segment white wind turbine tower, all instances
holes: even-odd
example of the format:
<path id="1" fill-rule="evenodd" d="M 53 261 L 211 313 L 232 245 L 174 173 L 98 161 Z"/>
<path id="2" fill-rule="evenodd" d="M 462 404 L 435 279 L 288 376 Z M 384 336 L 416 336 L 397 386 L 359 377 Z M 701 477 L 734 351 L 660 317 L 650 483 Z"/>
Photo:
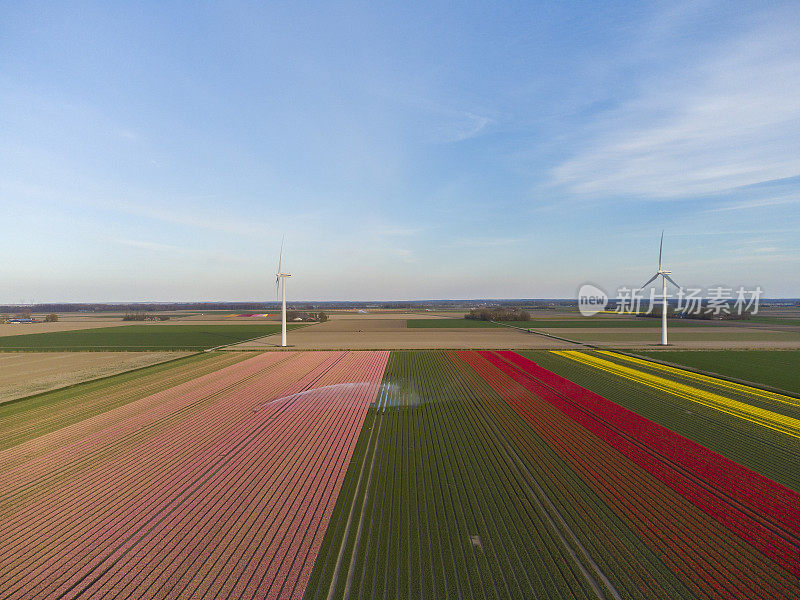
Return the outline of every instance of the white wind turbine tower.
<path id="1" fill-rule="evenodd" d="M 667 280 L 676 287 L 681 288 L 669 276 L 672 272 L 662 268 L 663 230 L 662 232 L 659 253 L 658 269 L 655 275 L 644 284 L 640 289 L 644 289 L 649 284 L 661 276 L 663 285 L 662 288 L 663 299 L 662 312 L 662 338 L 661 345 L 668 345 L 667 338 Z"/>
<path id="2" fill-rule="evenodd" d="M 282 272 L 282 259 L 283 239 L 282 239 L 278 268 L 276 275 L 276 292 L 277 290 L 277 286 L 280 284 L 282 296 L 282 338 L 281 347 L 287 347 L 287 334 L 286 311 L 286 301 L 285 278 L 291 276 L 291 274 Z"/>

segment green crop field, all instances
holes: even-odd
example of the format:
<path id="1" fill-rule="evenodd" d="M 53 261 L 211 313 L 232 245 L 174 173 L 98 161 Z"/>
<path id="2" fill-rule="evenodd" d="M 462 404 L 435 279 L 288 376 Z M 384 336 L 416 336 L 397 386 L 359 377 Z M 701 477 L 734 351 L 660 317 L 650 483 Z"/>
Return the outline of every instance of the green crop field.
<path id="1" fill-rule="evenodd" d="M 733 378 L 770 386 L 800 394 L 800 350 L 709 350 L 705 351 L 646 351 L 637 353 L 659 360 Z"/>
<path id="2" fill-rule="evenodd" d="M 252 324 L 233 323 L 222 325 L 183 324 L 179 325 L 134 325 L 8 336 L 0 337 L 0 350 L 51 351 L 150 351 L 175 350 L 201 350 L 263 336 L 274 334 L 280 332 L 280 324 Z M 289 330 L 303 325 L 288 324 Z"/>
<path id="3" fill-rule="evenodd" d="M 604 580 L 625 598 L 645 598 L 648 592 L 629 574 L 636 568 L 646 568 L 659 591 L 675 598 L 694 596 L 538 435 L 473 371 L 446 352 L 393 352 L 385 373 L 383 393 L 369 415 L 341 491 L 305 596 L 306 600 L 331 598 L 560 598 L 611 597 Z M 569 544 L 577 544 L 586 555 L 570 558 Z M 608 579 L 585 573 L 589 562 Z M 610 544 L 624 551 L 609 551 Z M 596 529 L 600 519 L 606 524 Z"/>
<path id="4" fill-rule="evenodd" d="M 800 441 L 763 426 L 754 428 L 752 422 L 712 407 L 605 372 L 568 359 L 549 351 L 527 351 L 520 353 L 541 366 L 704 446 L 788 487 L 800 491 L 800 470 L 786 467 L 800 459 Z M 754 406 L 800 420 L 800 401 L 796 406 L 766 402 L 752 396 L 745 398 L 723 392 L 733 398 L 739 398 Z M 676 383 L 684 380 L 676 375 L 658 374 Z M 621 364 L 626 362 L 604 353 L 601 358 Z M 692 384 L 702 390 L 719 391 L 708 386 Z M 636 367 L 647 373 L 653 372 L 645 368 Z M 658 356 L 664 353 L 652 353 Z M 588 353 L 597 356 L 601 354 Z"/>
<path id="5" fill-rule="evenodd" d="M 469 319 L 445 318 L 433 318 L 431 319 L 410 319 L 406 321 L 407 328 L 485 328 L 498 327 L 493 322 Z"/>

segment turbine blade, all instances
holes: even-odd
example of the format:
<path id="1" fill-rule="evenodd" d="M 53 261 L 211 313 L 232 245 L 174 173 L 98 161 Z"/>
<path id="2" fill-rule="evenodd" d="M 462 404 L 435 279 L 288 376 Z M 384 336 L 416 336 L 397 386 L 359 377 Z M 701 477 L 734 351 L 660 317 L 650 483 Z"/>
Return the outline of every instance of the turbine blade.
<path id="1" fill-rule="evenodd" d="M 282 260 L 282 253 L 284 242 L 285 236 L 286 235 L 282 236 L 282 240 L 280 250 L 279 257 L 278 274 L 282 273 L 281 272 Z"/>
<path id="2" fill-rule="evenodd" d="M 658 270 L 661 270 L 662 263 L 662 259 L 663 239 L 664 231 L 662 230 L 660 245 L 659 251 Z"/>
<path id="3" fill-rule="evenodd" d="M 673 280 L 668 275 L 664 274 L 663 275 L 666 280 L 673 284 L 675 287 L 679 288 L 682 286 L 680 286 Z"/>
<path id="4" fill-rule="evenodd" d="M 658 273 L 655 274 L 655 275 L 644 284 L 642 285 L 640 289 L 644 289 L 644 288 L 658 277 Z"/>

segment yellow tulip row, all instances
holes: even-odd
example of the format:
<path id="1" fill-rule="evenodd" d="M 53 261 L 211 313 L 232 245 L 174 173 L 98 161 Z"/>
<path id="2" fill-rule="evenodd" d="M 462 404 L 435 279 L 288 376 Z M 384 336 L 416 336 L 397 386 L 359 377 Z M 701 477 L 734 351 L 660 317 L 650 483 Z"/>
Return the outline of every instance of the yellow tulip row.
<path id="1" fill-rule="evenodd" d="M 711 385 L 738 393 L 755 396 L 766 400 L 785 404 L 796 407 L 800 407 L 800 399 L 721 379 L 665 365 L 658 363 L 624 355 L 610 351 L 599 351 L 599 353 L 611 356 L 631 363 L 636 364 L 671 375 L 675 375 L 704 384 Z"/>
<path id="2" fill-rule="evenodd" d="M 555 354 L 633 381 L 671 394 L 714 409 L 796 438 L 800 439 L 800 420 L 789 417 L 717 394 L 612 362 L 581 351 L 552 351 Z M 650 366 L 656 363 L 646 363 Z"/>

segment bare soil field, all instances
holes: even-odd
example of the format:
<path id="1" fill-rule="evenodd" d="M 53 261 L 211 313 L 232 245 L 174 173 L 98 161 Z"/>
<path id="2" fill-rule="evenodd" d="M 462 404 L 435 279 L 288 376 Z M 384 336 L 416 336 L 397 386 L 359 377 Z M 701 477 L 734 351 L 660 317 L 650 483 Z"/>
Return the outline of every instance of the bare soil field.
<path id="1" fill-rule="evenodd" d="M 55 353 L 41 352 L 14 352 L 12 353 L 0 353 L 0 402 L 26 396 L 125 371 L 155 364 L 187 355 L 187 352 L 59 352 Z"/>
<path id="2" fill-rule="evenodd" d="M 454 349 L 467 349 L 471 348 L 490 349 L 526 348 L 535 349 L 544 348 L 561 349 L 575 346 L 566 342 L 509 328 L 467 329 L 454 328 L 446 329 L 407 329 L 404 322 L 413 316 L 398 314 L 395 319 L 384 315 L 334 315 L 327 323 L 315 324 L 289 333 L 288 342 L 293 349 L 433 349 L 441 348 Z M 233 346 L 230 350 L 274 349 L 280 345 L 280 333 Z M 420 314 L 419 318 L 431 318 L 431 313 Z"/>

